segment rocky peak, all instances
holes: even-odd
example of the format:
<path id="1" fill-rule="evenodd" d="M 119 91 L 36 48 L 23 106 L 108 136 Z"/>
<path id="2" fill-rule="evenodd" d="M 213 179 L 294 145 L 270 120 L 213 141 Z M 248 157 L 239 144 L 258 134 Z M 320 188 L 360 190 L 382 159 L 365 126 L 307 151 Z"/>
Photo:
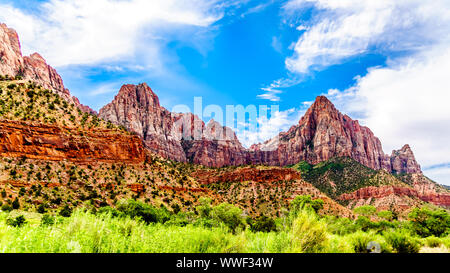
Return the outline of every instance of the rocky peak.
<path id="1" fill-rule="evenodd" d="M 410 174 L 417 173 L 422 173 L 420 165 L 418 164 L 412 151 L 412 150 L 408 144 L 406 144 L 399 150 L 395 150 L 392 152 L 391 159 L 392 172 L 397 173 L 406 173 Z"/>
<path id="2" fill-rule="evenodd" d="M 206 125 L 199 117 L 191 113 L 172 113 L 160 105 L 158 97 L 146 83 L 138 85 L 124 85 L 112 102 L 100 110 L 99 116 L 116 124 L 122 125 L 142 137 L 147 147 L 152 151 L 164 157 L 180 161 L 188 161 L 209 166 L 219 167 L 229 165 L 240 165 L 245 163 L 246 157 L 245 150 L 240 143 L 235 134 L 230 128 L 224 127 L 217 122 L 212 120 Z"/>
<path id="3" fill-rule="evenodd" d="M 21 76 L 25 80 L 30 80 L 43 86 L 44 88 L 52 90 L 64 99 L 78 107 L 82 110 L 89 113 L 96 114 L 92 109 L 79 103 L 79 101 L 76 97 L 72 97 L 69 91 L 64 87 L 63 80 L 54 68 L 47 64 L 45 60 L 40 54 L 36 53 L 29 56 L 22 56 L 21 46 L 20 44 L 19 37 L 15 30 L 9 28 L 4 24 L 0 24 L 0 75 L 8 75 L 12 77 Z"/>
<path id="4" fill-rule="evenodd" d="M 0 24 L 0 75 L 5 75 L 14 76 L 18 74 L 24 66 L 22 57 L 21 52 L 21 47 L 18 35 L 15 30 L 9 28 L 4 24 Z"/>

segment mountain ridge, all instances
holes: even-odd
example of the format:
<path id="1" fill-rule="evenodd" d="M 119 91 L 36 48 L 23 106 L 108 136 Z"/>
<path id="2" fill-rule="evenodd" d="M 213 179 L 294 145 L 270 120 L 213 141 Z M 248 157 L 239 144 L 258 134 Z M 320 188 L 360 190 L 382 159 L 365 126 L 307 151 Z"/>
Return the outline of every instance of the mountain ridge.
<path id="1" fill-rule="evenodd" d="M 99 110 L 99 117 L 117 124 L 122 125 L 144 138 L 149 148 L 161 156 L 178 161 L 195 163 L 211 167 L 218 167 L 244 165 L 250 164 L 259 165 L 285 166 L 305 160 L 313 165 L 337 156 L 348 156 L 368 167 L 376 170 L 383 169 L 395 173 L 422 173 L 420 166 L 417 162 L 409 145 L 404 145 L 401 149 L 393 151 L 391 156 L 384 153 L 380 141 L 368 127 L 361 126 L 358 121 L 340 113 L 331 102 L 324 96 L 319 96 L 301 119 L 297 125 L 293 125 L 287 132 L 282 132 L 274 139 L 270 139 L 263 143 L 253 145 L 248 149 L 244 148 L 232 130 L 215 122 L 213 128 L 220 128 L 225 133 L 213 136 L 205 123 L 192 113 L 172 113 L 160 105 L 158 97 L 146 83 L 138 85 L 124 85 L 112 102 Z M 150 104 L 140 103 L 138 98 L 144 98 L 145 102 L 154 101 Z M 133 92 L 141 94 L 136 96 Z"/>

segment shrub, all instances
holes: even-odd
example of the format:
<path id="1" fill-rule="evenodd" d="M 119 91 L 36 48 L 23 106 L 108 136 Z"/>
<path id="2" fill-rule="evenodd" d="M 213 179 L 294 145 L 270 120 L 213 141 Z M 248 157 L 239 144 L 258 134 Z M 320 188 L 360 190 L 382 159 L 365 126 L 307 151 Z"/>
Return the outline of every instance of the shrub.
<path id="1" fill-rule="evenodd" d="M 26 222 L 25 216 L 21 215 L 14 218 L 7 218 L 6 223 L 8 225 L 15 227 L 19 227 L 23 226 Z"/>
<path id="2" fill-rule="evenodd" d="M 383 211 L 378 212 L 378 217 L 379 217 L 387 221 L 392 221 L 393 219 L 393 213 L 390 211 L 385 210 Z"/>
<path id="3" fill-rule="evenodd" d="M 72 209 L 67 205 L 66 205 L 63 207 L 64 208 L 60 210 L 59 215 L 65 217 L 70 217 L 72 213 Z"/>
<path id="4" fill-rule="evenodd" d="M 353 247 L 354 251 L 357 253 L 365 253 L 378 252 L 387 253 L 391 252 L 389 245 L 387 245 L 383 237 L 372 232 L 357 231 L 357 232 L 347 236 L 347 238 Z"/>
<path id="5" fill-rule="evenodd" d="M 13 208 L 8 204 L 3 204 L 1 208 L 2 211 L 9 212 L 13 210 Z"/>
<path id="6" fill-rule="evenodd" d="M 129 200 L 120 202 L 117 207 L 117 210 L 132 218 L 141 218 L 144 222 L 149 223 L 164 223 L 170 219 L 170 212 L 164 207 L 158 209 L 150 205 L 131 199 Z"/>
<path id="7" fill-rule="evenodd" d="M 420 241 L 416 238 L 412 236 L 407 231 L 403 230 L 395 230 L 397 231 L 393 231 L 385 233 L 384 234 L 384 235 L 387 241 L 393 248 L 397 253 L 418 253 L 421 247 Z"/>
<path id="8" fill-rule="evenodd" d="M 200 206 L 199 204 L 196 208 L 197 213 L 198 211 L 199 216 L 204 218 L 209 217 L 212 210 L 211 202 L 212 202 L 210 198 L 202 197 L 199 200 Z"/>
<path id="9" fill-rule="evenodd" d="M 37 209 L 37 212 L 42 214 L 46 212 L 46 209 L 44 204 L 40 204 Z"/>
<path id="10" fill-rule="evenodd" d="M 307 210 L 301 210 L 297 215 L 297 216 L 293 222 L 291 232 L 293 248 L 294 252 L 306 253 L 321 252 L 324 248 L 326 244 L 327 240 L 327 229 L 326 224 L 323 220 L 319 220 L 316 214 L 311 211 Z"/>
<path id="11" fill-rule="evenodd" d="M 244 227 L 244 219 L 242 215 L 242 210 L 239 208 L 233 205 L 227 203 L 223 203 L 213 208 L 211 212 L 211 216 L 213 220 L 224 223 L 232 232 L 236 232 L 237 228 Z"/>
<path id="12" fill-rule="evenodd" d="M 256 219 L 257 220 L 252 220 L 250 217 L 250 227 L 251 231 L 256 232 L 267 232 L 276 231 L 277 229 L 275 221 L 271 218 L 266 216 L 261 216 Z"/>
<path id="13" fill-rule="evenodd" d="M 361 206 L 354 209 L 354 212 L 359 215 L 365 216 L 366 217 L 370 217 L 376 214 L 376 208 L 374 206 L 366 205 L 365 206 Z"/>
<path id="14" fill-rule="evenodd" d="M 440 238 L 434 236 L 430 236 L 425 239 L 425 245 L 432 248 L 440 247 L 442 243 L 440 239 Z"/>
<path id="15" fill-rule="evenodd" d="M 42 226 L 46 226 L 53 225 L 55 222 L 54 217 L 48 214 L 44 214 L 42 218 L 41 219 L 41 224 Z"/>
<path id="16" fill-rule="evenodd" d="M 307 209 L 311 209 L 315 212 L 317 212 L 321 209 L 323 208 L 323 201 L 324 200 L 320 199 L 313 200 L 311 196 L 309 195 L 301 195 L 301 196 L 294 197 L 296 198 L 290 203 L 290 211 L 291 215 L 295 218 L 296 215 L 301 211 Z"/>
<path id="17" fill-rule="evenodd" d="M 359 216 L 355 222 L 355 223 L 358 228 L 359 229 L 365 232 L 366 232 L 371 229 L 375 228 L 377 225 L 377 224 L 371 221 L 368 217 L 364 216 Z"/>
<path id="18" fill-rule="evenodd" d="M 15 209 L 19 209 L 20 207 L 20 203 L 17 197 L 12 203 L 12 208 Z"/>
<path id="19" fill-rule="evenodd" d="M 352 233 L 357 231 L 358 230 L 358 226 L 351 220 L 349 218 L 332 216 L 326 216 L 325 219 L 327 220 L 327 224 L 329 232 L 339 235 L 344 235 Z"/>

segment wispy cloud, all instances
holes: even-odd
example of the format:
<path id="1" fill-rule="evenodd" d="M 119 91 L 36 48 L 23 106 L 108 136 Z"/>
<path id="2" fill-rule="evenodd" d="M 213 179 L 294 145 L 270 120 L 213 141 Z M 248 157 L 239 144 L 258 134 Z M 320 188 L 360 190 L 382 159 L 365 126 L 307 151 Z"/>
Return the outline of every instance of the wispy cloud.
<path id="1" fill-rule="evenodd" d="M 242 19 L 243 18 L 251 14 L 258 13 L 263 11 L 271 5 L 274 4 L 275 0 L 269 0 L 267 1 L 259 4 L 250 8 L 246 11 L 241 14 Z"/>
<path id="2" fill-rule="evenodd" d="M 406 143 L 411 144 L 419 163 L 425 168 L 425 173 L 439 182 L 450 185 L 450 175 L 441 181 L 433 177 L 432 167 L 450 161 L 450 146 L 448 139 L 450 132 L 450 109 L 447 104 L 450 99 L 448 87 L 448 71 L 450 71 L 450 44 L 445 43 L 441 45 L 437 45 L 425 52 L 389 63 L 387 67 L 370 69 L 366 76 L 358 78 L 357 84 L 343 91 L 332 90 L 326 95 L 343 111 L 359 119 L 372 130 L 381 140 L 386 151 L 397 149 Z M 441 165 L 441 171 L 446 168 L 450 170 L 449 166 Z"/>
<path id="3" fill-rule="evenodd" d="M 408 0 L 390 1 L 386 0 L 372 1 L 348 0 L 343 1 L 321 0 L 290 0 L 283 8 L 290 13 L 302 12 L 304 8 L 313 6 L 320 11 L 307 27 L 302 25 L 300 30 L 306 30 L 299 38 L 294 48 L 295 55 L 286 59 L 286 66 L 291 72 L 302 73 L 307 73 L 312 70 L 321 70 L 331 65 L 339 63 L 349 57 L 367 52 L 372 46 L 382 51 L 396 51 L 421 49 L 425 45 L 435 42 L 439 37 L 448 33 L 447 29 L 440 24 L 449 25 L 445 22 L 449 17 L 450 2 L 444 0 L 428 1 Z"/>
<path id="4" fill-rule="evenodd" d="M 302 81 L 302 77 L 293 75 L 291 78 L 284 78 L 273 81 L 271 84 L 265 87 L 261 88 L 261 90 L 265 92 L 264 93 L 257 95 L 257 98 L 269 100 L 275 102 L 277 102 L 281 100 L 280 96 L 279 95 L 283 93 L 282 89 L 288 88 L 296 85 Z"/>
<path id="5" fill-rule="evenodd" d="M 179 29 L 183 27 L 198 28 L 206 28 L 223 17 L 225 4 L 221 0 L 132 0 L 128 1 L 110 0 L 51 0 L 36 7 L 37 12 L 30 12 L 16 8 L 9 4 L 0 4 L 0 21 L 5 22 L 20 33 L 24 51 L 28 54 L 38 50 L 53 66 L 63 66 L 77 64 L 90 64 L 130 57 L 136 55 L 138 51 L 145 51 L 145 55 L 153 56 L 155 61 L 158 60 L 161 44 L 165 43 L 168 35 L 161 35 L 165 33 L 170 33 L 171 29 Z"/>

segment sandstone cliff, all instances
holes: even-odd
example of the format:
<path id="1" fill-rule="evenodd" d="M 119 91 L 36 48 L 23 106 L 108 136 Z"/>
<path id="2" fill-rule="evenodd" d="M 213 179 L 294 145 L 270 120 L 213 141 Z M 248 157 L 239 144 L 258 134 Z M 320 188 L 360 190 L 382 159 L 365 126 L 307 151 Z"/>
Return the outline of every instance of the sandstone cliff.
<path id="1" fill-rule="evenodd" d="M 126 135 L 120 132 L 103 129 L 87 131 L 81 131 L 74 129 L 48 125 L 14 121 L 0 121 L 0 156 L 13 158 L 22 157 L 34 159 L 54 161 L 66 160 L 76 162 L 125 162 L 132 163 L 143 162 L 146 156 L 144 147 L 139 137 L 131 135 Z"/>

